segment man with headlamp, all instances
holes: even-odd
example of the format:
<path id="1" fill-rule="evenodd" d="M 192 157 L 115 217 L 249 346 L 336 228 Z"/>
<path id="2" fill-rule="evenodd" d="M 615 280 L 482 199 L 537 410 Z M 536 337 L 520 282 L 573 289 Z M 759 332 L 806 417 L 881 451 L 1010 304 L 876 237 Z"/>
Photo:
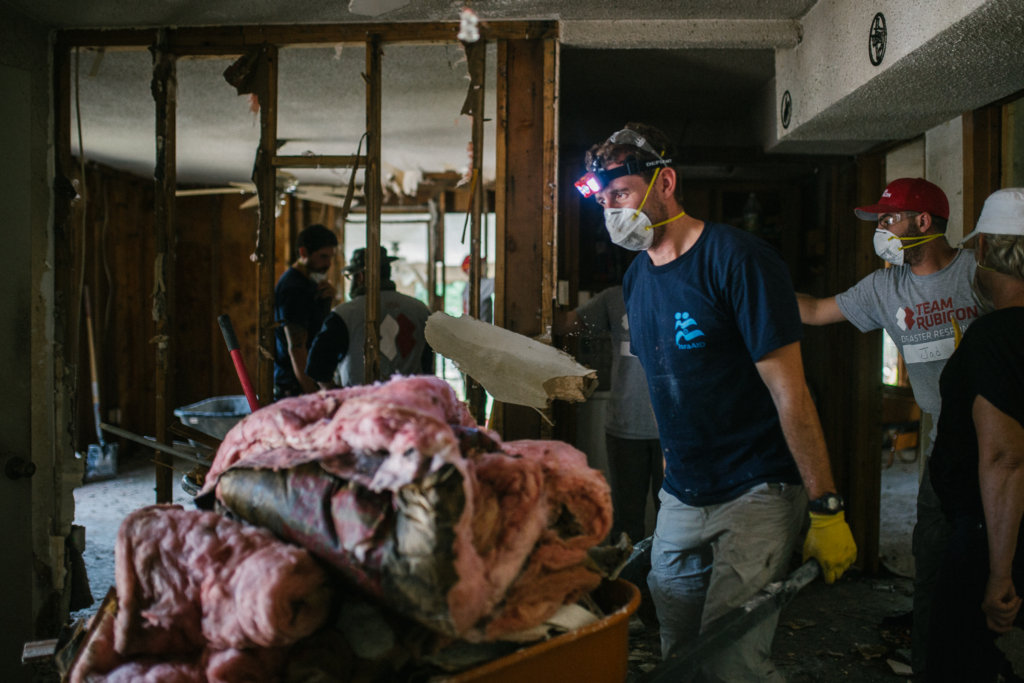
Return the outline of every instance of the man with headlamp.
<path id="1" fill-rule="evenodd" d="M 827 583 L 833 583 L 853 562 L 857 552 L 833 480 L 821 427 L 804 378 L 800 352 L 801 324 L 788 270 L 770 245 L 732 226 L 705 222 L 686 214 L 671 146 L 662 132 L 642 124 L 630 124 L 590 150 L 586 158 L 588 173 L 576 186 L 604 209 L 606 227 L 614 243 L 641 253 L 628 268 L 623 285 L 633 353 L 639 357 L 647 376 L 666 464 L 648 580 L 661 628 L 662 657 L 674 656 L 711 623 L 784 574 L 806 518 L 809 496 L 811 519 L 803 556 L 817 558 Z M 761 622 L 703 665 L 699 680 L 758 681 L 781 680 L 769 657 L 778 614 Z"/>

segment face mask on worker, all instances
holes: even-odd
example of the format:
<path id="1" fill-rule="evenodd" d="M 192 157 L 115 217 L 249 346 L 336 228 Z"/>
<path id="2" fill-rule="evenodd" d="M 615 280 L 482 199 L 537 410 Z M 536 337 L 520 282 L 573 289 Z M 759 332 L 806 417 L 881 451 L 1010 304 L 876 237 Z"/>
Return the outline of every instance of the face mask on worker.
<path id="1" fill-rule="evenodd" d="M 643 251 L 649 249 L 653 243 L 654 237 L 654 228 L 671 222 L 683 216 L 685 211 L 674 217 L 652 224 L 649 217 L 642 210 L 660 170 L 656 169 L 639 208 L 604 208 L 604 215 L 605 225 L 611 240 L 614 244 L 633 251 Z"/>
<path id="2" fill-rule="evenodd" d="M 942 236 L 938 233 L 934 234 L 903 237 L 898 236 L 886 229 L 876 228 L 873 240 L 874 252 L 882 259 L 895 266 L 903 265 L 905 261 L 905 250 L 927 243 Z"/>
<path id="3" fill-rule="evenodd" d="M 319 283 L 327 279 L 327 272 L 321 272 L 309 271 L 309 278 L 315 283 Z"/>
<path id="4" fill-rule="evenodd" d="M 627 249 L 634 251 L 643 251 L 649 248 L 653 242 L 654 234 L 653 227 L 648 216 L 642 210 L 630 208 L 604 208 L 604 214 L 605 226 L 613 243 Z"/>

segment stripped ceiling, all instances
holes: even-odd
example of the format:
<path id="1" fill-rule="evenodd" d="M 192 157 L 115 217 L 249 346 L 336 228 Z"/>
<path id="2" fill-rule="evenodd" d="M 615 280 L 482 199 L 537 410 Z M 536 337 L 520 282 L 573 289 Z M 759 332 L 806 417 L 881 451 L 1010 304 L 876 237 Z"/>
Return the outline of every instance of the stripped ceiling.
<path id="1" fill-rule="evenodd" d="M 510 19 L 554 19 L 560 21 L 560 138 L 564 150 L 582 148 L 631 119 L 658 123 L 688 149 L 745 149 L 761 154 L 856 154 L 884 141 L 910 138 L 945 120 L 1024 87 L 1024 25 L 1019 0 L 967 0 L 941 3 L 955 17 L 947 30 L 936 30 L 890 68 L 848 87 L 831 76 L 838 64 L 829 46 L 855 40 L 859 56 L 875 9 L 822 0 L 635 0 L 631 2 L 543 0 L 229 0 L 163 0 L 157 3 L 128 0 L 0 0 L 15 11 L 52 28 L 123 28 L 427 21 L 456 22 L 467 5 L 482 22 Z M 418 173 L 465 170 L 469 160 L 470 120 L 459 113 L 469 84 L 461 45 L 387 46 L 383 58 L 383 169 L 396 186 L 412 185 Z M 78 108 L 73 110 L 73 148 L 77 154 L 79 125 L 85 157 L 147 176 L 154 167 L 154 104 L 150 94 L 151 58 L 147 51 L 81 50 L 74 68 Z M 288 141 L 281 153 L 353 154 L 365 129 L 364 50 L 358 46 L 283 49 L 280 61 L 279 138 Z M 178 178 L 181 185 L 240 183 L 250 179 L 259 133 L 258 118 L 246 96 L 238 96 L 222 75 L 231 59 L 180 59 L 178 66 Z M 823 92 L 832 99 L 787 139 L 775 140 L 780 54 L 804 70 L 801 82 L 786 86 Z M 916 29 L 934 16 L 892 0 L 880 3 L 893 18 L 894 32 L 904 25 Z M 854 13 L 856 35 L 826 36 L 833 16 Z M 495 49 L 489 46 L 485 117 L 494 115 Z M 344 183 L 346 171 L 294 172 L 303 182 Z M 484 177 L 493 177 L 493 121 L 485 125 Z"/>

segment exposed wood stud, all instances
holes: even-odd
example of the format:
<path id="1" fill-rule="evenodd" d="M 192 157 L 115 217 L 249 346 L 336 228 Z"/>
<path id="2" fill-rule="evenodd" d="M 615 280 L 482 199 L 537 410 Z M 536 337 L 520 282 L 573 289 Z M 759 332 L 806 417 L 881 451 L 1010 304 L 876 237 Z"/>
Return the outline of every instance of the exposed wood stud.
<path id="1" fill-rule="evenodd" d="M 467 299 L 469 316 L 480 319 L 481 270 L 480 265 L 481 241 L 481 220 L 484 207 L 484 193 L 482 173 L 482 163 L 484 139 L 484 121 L 486 62 L 486 44 L 482 39 L 472 43 L 463 43 L 467 58 L 470 81 L 470 88 L 461 113 L 472 116 L 471 137 L 472 152 L 471 156 L 470 261 Z M 466 377 L 466 391 L 470 412 L 480 425 L 486 422 L 486 394 L 482 386 L 472 378 Z"/>
<path id="2" fill-rule="evenodd" d="M 382 55 L 381 38 L 372 34 L 366 42 L 366 96 L 367 162 L 364 184 L 367 208 L 365 268 L 366 298 L 366 334 L 364 348 L 364 380 L 368 384 L 380 379 L 380 357 L 379 334 L 380 310 L 380 222 L 382 197 L 381 175 Z"/>
<path id="3" fill-rule="evenodd" d="M 1002 133 L 1002 105 L 990 105 L 964 114 L 962 118 L 963 138 L 963 235 L 969 234 L 979 218 L 985 199 L 994 191 L 1001 187 L 1000 177 Z"/>
<path id="4" fill-rule="evenodd" d="M 160 32 L 154 51 L 154 69 L 151 87 L 156 107 L 156 165 L 154 173 L 155 183 L 155 247 L 152 313 L 155 327 L 153 341 L 156 351 L 155 389 L 154 393 L 156 437 L 159 442 L 168 443 L 170 436 L 168 425 L 172 419 L 173 401 L 175 397 L 173 371 L 170 365 L 174 343 L 175 203 L 176 175 L 176 66 L 174 56 L 164 49 L 164 34 Z M 156 503 L 168 503 L 172 501 L 173 459 L 165 453 L 157 452 L 154 456 L 157 463 L 156 474 Z"/>
<path id="5" fill-rule="evenodd" d="M 256 92 L 260 106 L 260 138 L 253 178 L 259 199 L 258 223 L 254 256 L 257 266 L 258 296 L 258 348 L 256 376 L 256 390 L 262 405 L 269 404 L 273 395 L 273 373 L 275 346 L 274 310 L 276 215 L 277 201 L 276 170 L 271 161 L 276 150 L 277 136 L 278 48 L 268 44 L 260 46 L 260 61 L 256 71 L 257 75 Z"/>

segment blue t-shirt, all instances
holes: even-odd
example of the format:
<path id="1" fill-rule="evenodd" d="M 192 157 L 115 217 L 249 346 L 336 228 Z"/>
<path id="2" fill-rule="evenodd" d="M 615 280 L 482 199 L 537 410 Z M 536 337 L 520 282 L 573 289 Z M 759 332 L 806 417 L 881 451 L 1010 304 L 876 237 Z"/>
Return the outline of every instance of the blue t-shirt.
<path id="1" fill-rule="evenodd" d="M 330 300 L 317 297 L 317 284 L 294 267 L 290 267 L 282 274 L 275 287 L 275 322 L 280 323 L 275 331 L 275 352 L 274 383 L 283 386 L 298 383 L 292 368 L 283 323 L 288 323 L 305 328 L 307 333 L 307 350 L 330 309 Z"/>
<path id="2" fill-rule="evenodd" d="M 802 327 L 790 277 L 784 262 L 768 243 L 728 225 L 707 223 L 695 245 L 680 257 L 662 266 L 654 266 L 645 253 L 634 260 L 624 278 L 624 291 L 634 354 L 640 358 L 646 373 L 666 461 L 664 488 L 686 504 L 700 506 L 729 501 L 757 484 L 768 482 L 800 483 L 800 477 L 781 430 L 777 409 L 754 363 L 766 354 L 801 339 Z"/>

